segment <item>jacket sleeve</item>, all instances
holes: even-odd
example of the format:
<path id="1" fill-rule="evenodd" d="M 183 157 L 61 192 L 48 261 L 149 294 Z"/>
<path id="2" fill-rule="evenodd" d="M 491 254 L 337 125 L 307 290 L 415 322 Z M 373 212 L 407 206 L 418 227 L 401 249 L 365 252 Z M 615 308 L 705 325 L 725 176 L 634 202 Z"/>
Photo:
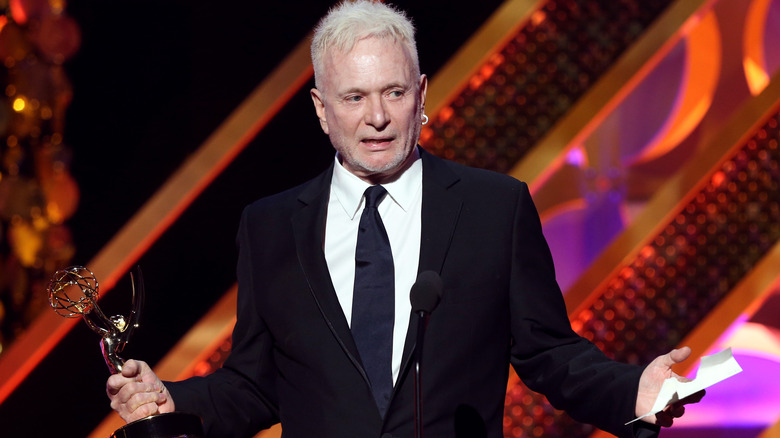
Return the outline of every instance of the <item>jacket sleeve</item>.
<path id="1" fill-rule="evenodd" d="M 263 321 L 256 309 L 256 292 L 253 287 L 252 268 L 252 249 L 250 244 L 247 209 L 242 217 L 237 238 L 239 252 L 237 269 L 238 287 L 237 321 L 233 332 L 231 352 L 223 367 L 206 377 L 196 377 L 180 382 L 166 382 L 177 410 L 197 414 L 203 419 L 205 432 L 210 437 L 251 437 L 259 431 L 278 422 L 278 410 L 274 388 L 275 368 L 272 355 L 272 339 Z"/>
<path id="2" fill-rule="evenodd" d="M 511 326 L 512 335 L 511 362 L 518 375 L 529 388 L 545 395 L 555 408 L 564 410 L 576 420 L 590 424 L 621 437 L 647 437 L 657 435 L 657 428 L 643 424 L 635 430 L 632 426 L 623 425 L 634 417 L 639 378 L 644 368 L 610 360 L 592 343 L 576 334 L 571 327 L 561 292 L 556 280 L 551 254 L 542 232 L 541 223 L 527 187 L 524 183 L 518 195 L 513 234 L 513 262 L 510 286 Z"/>

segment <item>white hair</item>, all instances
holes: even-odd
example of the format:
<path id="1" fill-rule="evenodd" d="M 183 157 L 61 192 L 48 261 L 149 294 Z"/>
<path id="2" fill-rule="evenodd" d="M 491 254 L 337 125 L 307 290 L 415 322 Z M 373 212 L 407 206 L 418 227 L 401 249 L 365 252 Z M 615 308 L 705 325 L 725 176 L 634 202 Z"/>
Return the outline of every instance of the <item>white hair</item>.
<path id="1" fill-rule="evenodd" d="M 311 54 L 315 78 L 315 86 L 320 89 L 320 79 L 324 74 L 324 59 L 329 50 L 335 49 L 343 53 L 348 53 L 360 40 L 371 37 L 386 38 L 392 38 L 406 47 L 412 59 L 415 77 L 420 75 L 419 63 L 414 33 L 414 27 L 411 21 L 404 12 L 378 1 L 368 0 L 361 0 L 353 1 L 345 0 L 329 10 L 316 26 L 311 46 Z"/>

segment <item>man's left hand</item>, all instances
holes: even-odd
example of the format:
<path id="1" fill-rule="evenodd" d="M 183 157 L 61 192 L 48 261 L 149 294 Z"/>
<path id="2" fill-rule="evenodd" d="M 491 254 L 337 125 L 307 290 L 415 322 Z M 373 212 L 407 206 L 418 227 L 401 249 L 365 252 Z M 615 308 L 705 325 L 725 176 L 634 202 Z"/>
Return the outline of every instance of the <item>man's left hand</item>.
<path id="1" fill-rule="evenodd" d="M 672 366 L 685 360 L 690 356 L 692 350 L 688 347 L 673 350 L 668 354 L 658 357 L 649 364 L 640 377 L 638 394 L 636 404 L 636 417 L 646 414 L 651 411 L 665 379 L 673 377 L 681 381 L 690 381 L 678 375 L 672 371 Z M 672 426 L 674 419 L 681 417 L 684 413 L 686 404 L 699 402 L 706 393 L 702 390 L 668 406 L 662 411 L 641 420 L 664 427 Z"/>

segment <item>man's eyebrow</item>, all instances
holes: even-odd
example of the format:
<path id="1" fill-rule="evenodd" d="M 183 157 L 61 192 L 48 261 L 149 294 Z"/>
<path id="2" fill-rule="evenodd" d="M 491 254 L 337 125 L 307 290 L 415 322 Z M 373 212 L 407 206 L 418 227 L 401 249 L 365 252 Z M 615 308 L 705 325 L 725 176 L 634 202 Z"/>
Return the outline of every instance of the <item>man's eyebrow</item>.
<path id="1" fill-rule="evenodd" d="M 405 89 L 409 89 L 413 88 L 410 85 L 398 82 L 394 82 L 386 85 L 381 88 L 383 92 L 388 90 L 398 88 Z M 345 90 L 339 93 L 340 96 L 348 95 L 353 93 L 360 94 L 367 94 L 367 91 L 365 89 L 358 87 L 353 87 Z"/>
<path id="2" fill-rule="evenodd" d="M 407 84 L 396 82 L 386 85 L 386 86 L 382 89 L 385 90 L 393 88 L 409 88 L 409 85 Z"/>
<path id="3" fill-rule="evenodd" d="M 414 84 L 396 83 L 392 83 L 387 85 L 387 86 L 383 88 L 383 91 L 385 91 L 393 89 L 401 89 L 405 91 L 410 90 L 414 88 Z"/>
<path id="4" fill-rule="evenodd" d="M 355 93 L 360 94 L 364 94 L 365 90 L 361 88 L 357 87 L 353 87 L 345 90 L 339 93 L 341 96 Z"/>

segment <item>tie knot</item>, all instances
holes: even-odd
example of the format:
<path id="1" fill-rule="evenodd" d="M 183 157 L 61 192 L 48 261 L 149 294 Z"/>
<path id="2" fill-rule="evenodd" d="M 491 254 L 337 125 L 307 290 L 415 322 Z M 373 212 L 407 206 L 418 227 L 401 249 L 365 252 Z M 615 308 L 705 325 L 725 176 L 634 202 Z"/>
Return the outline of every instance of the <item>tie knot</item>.
<path id="1" fill-rule="evenodd" d="M 387 192 L 385 188 L 380 185 L 374 185 L 367 188 L 364 194 L 366 201 L 366 208 L 376 207 L 381 199 Z"/>

